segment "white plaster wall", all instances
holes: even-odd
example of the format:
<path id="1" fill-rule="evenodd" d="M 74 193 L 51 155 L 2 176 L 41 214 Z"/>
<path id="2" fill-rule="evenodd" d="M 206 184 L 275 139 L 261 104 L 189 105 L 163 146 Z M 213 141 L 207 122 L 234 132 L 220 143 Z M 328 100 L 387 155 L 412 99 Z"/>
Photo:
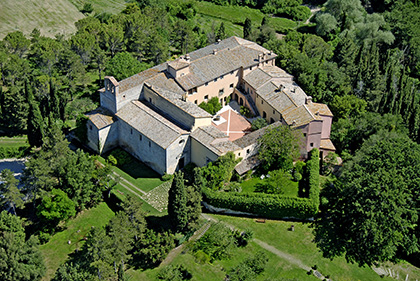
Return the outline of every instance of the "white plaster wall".
<path id="1" fill-rule="evenodd" d="M 208 164 L 207 163 L 206 161 L 207 157 L 212 161 L 216 161 L 218 157 L 219 156 L 214 153 L 204 146 L 199 142 L 192 138 L 191 139 L 191 162 L 195 163 L 197 166 L 202 167 Z"/>
<path id="2" fill-rule="evenodd" d="M 189 135 L 185 134 L 176 139 L 167 149 L 166 162 L 167 164 L 166 169 L 166 173 L 171 174 L 173 174 L 178 169 L 178 165 L 179 161 L 183 156 L 184 158 L 184 166 L 189 163 L 191 162 L 191 155 L 190 148 Z"/>
<path id="3" fill-rule="evenodd" d="M 166 151 L 151 140 L 134 129 L 122 120 L 119 120 L 119 145 L 160 174 L 164 174 L 166 171 Z M 140 135 L 142 135 L 141 141 L 140 139 Z"/>

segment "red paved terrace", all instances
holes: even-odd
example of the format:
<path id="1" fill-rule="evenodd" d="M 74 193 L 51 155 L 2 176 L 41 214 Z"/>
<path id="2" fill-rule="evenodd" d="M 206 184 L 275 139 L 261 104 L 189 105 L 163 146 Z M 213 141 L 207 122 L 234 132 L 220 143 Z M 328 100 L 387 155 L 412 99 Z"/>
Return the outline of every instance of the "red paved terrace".
<path id="1" fill-rule="evenodd" d="M 245 118 L 235 111 L 230 108 L 223 108 L 217 115 L 221 116 L 220 121 L 213 121 L 211 124 L 229 136 L 229 141 L 233 141 L 241 137 L 250 132 L 251 127 L 251 123 L 246 120 Z"/>

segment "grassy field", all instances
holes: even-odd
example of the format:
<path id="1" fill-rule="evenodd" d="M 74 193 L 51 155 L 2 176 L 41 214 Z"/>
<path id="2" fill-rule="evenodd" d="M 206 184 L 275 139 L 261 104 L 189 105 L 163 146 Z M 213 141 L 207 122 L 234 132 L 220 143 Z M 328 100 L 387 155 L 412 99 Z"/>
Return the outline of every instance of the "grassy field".
<path id="1" fill-rule="evenodd" d="M 63 34 L 68 36 L 76 31 L 75 22 L 85 17 L 79 10 L 83 5 L 82 3 L 91 3 L 94 9 L 94 13 L 100 13 L 104 12 L 113 13 L 119 13 L 125 6 L 125 0 L 60 0 L 45 0 L 41 1 L 27 0 L 2 0 L 0 3 L 0 40 L 4 38 L 9 32 L 18 31 L 22 31 L 25 35 L 29 35 L 34 28 L 40 29 L 42 35 L 53 37 L 58 34 Z"/>
<path id="2" fill-rule="evenodd" d="M 29 146 L 28 142 L 27 141 L 27 136 L 17 136 L 15 137 L 0 137 L 0 146 L 3 147 L 16 147 Z"/>
<path id="3" fill-rule="evenodd" d="M 53 277 L 55 272 L 60 265 L 65 262 L 69 254 L 73 253 L 76 249 L 80 249 L 84 242 L 83 237 L 85 237 L 92 227 L 101 227 L 107 224 L 110 219 L 114 216 L 114 212 L 108 207 L 106 203 L 100 203 L 97 207 L 81 212 L 77 217 L 69 221 L 65 230 L 57 233 L 53 236 L 49 242 L 41 246 L 40 248 L 45 260 L 47 268 L 47 273 L 43 280 L 49 280 Z M 67 244 L 70 239 L 71 244 Z M 80 230 L 80 232 L 76 231 Z"/>
<path id="4" fill-rule="evenodd" d="M 243 36 L 243 28 L 242 26 L 246 18 L 250 18 L 254 27 L 259 27 L 265 15 L 259 10 L 247 7 L 235 6 L 221 6 L 208 2 L 203 1 L 199 2 L 196 2 L 196 6 L 199 13 L 205 21 L 203 28 L 207 30 L 208 26 L 212 26 L 207 21 L 214 21 L 217 28 L 222 20 L 225 24 L 225 29 L 229 35 Z M 282 33 L 289 29 L 297 28 L 297 24 L 291 20 L 283 18 L 269 18 L 269 25 L 273 27 L 275 31 Z"/>
<path id="5" fill-rule="evenodd" d="M 319 280 L 315 276 L 307 274 L 307 271 L 296 265 L 292 260 L 298 260 L 306 266 L 311 267 L 316 264 L 320 272 L 324 275 L 330 275 L 332 280 L 369 280 L 373 281 L 386 280 L 394 280 L 390 278 L 382 278 L 369 268 L 361 268 L 354 264 L 348 264 L 343 257 L 332 261 L 322 258 L 321 254 L 312 241 L 313 237 L 311 230 L 307 224 L 278 221 L 268 221 L 264 224 L 257 223 L 252 219 L 241 218 L 225 216 L 212 215 L 212 217 L 229 224 L 241 230 L 248 229 L 252 229 L 254 233 L 254 238 L 262 241 L 274 247 L 281 252 L 289 254 L 293 257 L 289 260 L 279 256 L 263 248 L 254 241 L 244 248 L 238 248 L 232 253 L 232 257 L 227 260 L 217 261 L 212 264 L 197 264 L 192 254 L 187 251 L 179 255 L 173 260 L 172 264 L 182 264 L 192 273 L 193 277 L 191 280 L 205 280 L 210 281 L 223 279 L 228 271 L 237 265 L 246 258 L 260 251 L 264 252 L 270 258 L 265 271 L 257 280 L 293 280 L 312 281 Z M 161 268 L 156 268 L 151 270 L 139 271 L 130 270 L 128 273 L 132 276 L 132 280 L 157 280 L 156 276 Z M 292 223 L 296 226 L 294 233 L 288 230 Z"/>
<path id="6" fill-rule="evenodd" d="M 241 184 L 242 190 L 242 192 L 246 193 L 250 193 L 255 192 L 256 187 L 259 183 L 263 183 L 264 181 L 257 177 L 254 177 L 250 179 L 242 182 Z M 283 188 L 284 193 L 281 195 L 289 196 L 293 196 L 297 197 L 298 195 L 298 182 L 291 181 L 291 185 L 287 188 Z"/>

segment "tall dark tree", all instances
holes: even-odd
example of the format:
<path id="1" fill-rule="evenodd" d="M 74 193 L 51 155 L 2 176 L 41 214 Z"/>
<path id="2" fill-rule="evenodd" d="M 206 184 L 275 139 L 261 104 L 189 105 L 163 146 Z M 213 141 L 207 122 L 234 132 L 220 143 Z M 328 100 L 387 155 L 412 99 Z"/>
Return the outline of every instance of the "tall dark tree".
<path id="1" fill-rule="evenodd" d="M 177 231 L 183 231 L 187 225 L 188 221 L 187 199 L 187 195 L 185 186 L 184 181 L 184 176 L 182 172 L 177 172 L 172 183 L 171 187 L 169 191 L 168 206 L 168 214 L 173 227 Z"/>
<path id="2" fill-rule="evenodd" d="M 243 32 L 244 39 L 249 39 L 252 32 L 252 23 L 250 19 L 248 18 L 246 18 L 244 23 Z"/>
<path id="3" fill-rule="evenodd" d="M 38 239 L 34 236 L 32 236 L 25 242 L 25 234 L 21 219 L 4 211 L 0 213 L 0 280 L 9 281 L 13 281 L 40 280 L 44 275 L 46 270 L 42 256 L 38 244 Z"/>
<path id="4" fill-rule="evenodd" d="M 227 38 L 227 37 L 224 24 L 222 21 L 218 29 L 217 30 L 216 36 L 216 40 L 222 40 Z"/>
<path id="5" fill-rule="evenodd" d="M 27 131 L 28 141 L 31 146 L 40 147 L 42 144 L 42 140 L 44 136 L 44 123 L 38 103 L 34 99 L 32 88 L 29 82 L 25 82 L 25 89 L 28 103 L 29 107 L 27 123 Z"/>

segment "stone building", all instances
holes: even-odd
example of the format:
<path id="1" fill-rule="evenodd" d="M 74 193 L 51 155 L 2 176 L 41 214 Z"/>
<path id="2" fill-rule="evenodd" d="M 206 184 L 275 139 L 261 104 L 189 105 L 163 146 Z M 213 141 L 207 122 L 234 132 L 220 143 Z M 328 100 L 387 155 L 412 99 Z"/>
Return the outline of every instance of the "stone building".
<path id="1" fill-rule="evenodd" d="M 216 96 L 223 106 L 231 99 L 248 108 L 256 115 L 266 119 L 272 126 L 287 125 L 297 129 L 301 129 L 305 137 L 305 145 L 302 149 L 302 157 L 306 157 L 308 151 L 315 147 L 326 153 L 336 150 L 329 139 L 332 119 L 332 114 L 326 105 L 313 102 L 293 80 L 292 76 L 276 66 L 274 53 L 252 42 L 236 37 L 231 37 L 185 55 L 175 60 L 161 64 L 121 81 L 109 76 L 105 77 L 105 87 L 100 90 L 100 107 L 88 115 L 88 136 L 89 146 L 100 154 L 115 147 L 120 146 L 161 174 L 171 173 L 191 162 L 201 166 L 230 151 L 243 158 L 236 170 L 241 174 L 259 164 L 256 158 L 258 137 L 262 135 L 265 129 L 250 133 L 235 141 L 230 141 L 227 135 L 214 126 L 211 115 L 197 105 Z"/>

